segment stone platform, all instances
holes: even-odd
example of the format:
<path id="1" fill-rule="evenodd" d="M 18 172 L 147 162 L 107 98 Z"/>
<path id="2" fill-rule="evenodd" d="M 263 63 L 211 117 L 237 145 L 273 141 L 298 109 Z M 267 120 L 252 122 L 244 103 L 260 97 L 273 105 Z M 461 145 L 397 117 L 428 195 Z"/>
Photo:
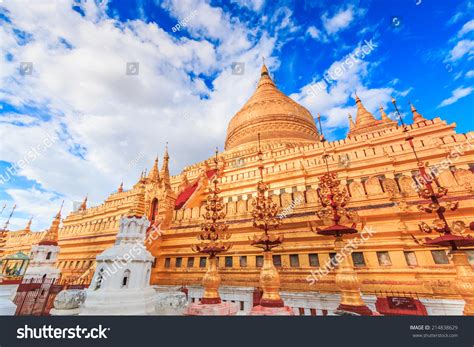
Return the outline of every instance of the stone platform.
<path id="1" fill-rule="evenodd" d="M 230 302 L 222 302 L 218 304 L 211 304 L 191 303 L 188 307 L 184 314 L 188 316 L 229 316 L 236 315 L 239 309 L 238 304 Z"/>
<path id="2" fill-rule="evenodd" d="M 294 314 L 293 309 L 287 306 L 279 307 L 267 307 L 258 305 L 258 306 L 253 307 L 253 308 L 250 313 L 251 316 L 293 316 Z"/>

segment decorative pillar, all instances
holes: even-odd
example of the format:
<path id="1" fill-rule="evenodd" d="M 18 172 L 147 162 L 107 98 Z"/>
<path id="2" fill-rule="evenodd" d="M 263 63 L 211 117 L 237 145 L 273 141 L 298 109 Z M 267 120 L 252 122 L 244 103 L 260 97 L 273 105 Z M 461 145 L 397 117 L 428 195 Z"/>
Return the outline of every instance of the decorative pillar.
<path id="1" fill-rule="evenodd" d="M 343 256 L 343 259 L 336 270 L 336 284 L 340 290 L 341 296 L 340 304 L 337 310 L 353 312 L 363 315 L 372 315 L 371 311 L 364 302 L 361 295 L 360 282 L 351 262 L 348 256 Z M 336 237 L 335 245 L 335 249 L 337 253 L 341 254 L 344 244 L 342 237 Z"/>
<path id="2" fill-rule="evenodd" d="M 218 163 L 218 153 L 216 148 L 214 163 L 215 175 L 213 181 L 213 186 L 209 188 L 209 194 L 207 198 L 206 211 L 204 215 L 204 222 L 201 226 L 201 233 L 197 236 L 201 243 L 192 246 L 194 252 L 208 255 L 208 268 L 202 280 L 204 291 L 203 296 L 199 302 L 191 303 L 185 313 L 185 315 L 207 316 L 212 316 L 235 315 L 239 309 L 238 304 L 229 302 L 222 302 L 218 291 L 221 280 L 218 268 L 217 259 L 217 255 L 230 249 L 232 245 L 227 241 L 231 235 L 226 224 L 223 200 L 219 195 L 220 191 L 218 187 L 219 180 L 218 179 L 219 170 Z"/>
<path id="3" fill-rule="evenodd" d="M 264 263 L 261 270 L 260 277 L 260 285 L 263 292 L 259 305 L 253 307 L 250 315 L 294 315 L 293 309 L 285 305 L 279 294 L 280 284 L 280 279 L 279 274 L 273 263 L 272 249 L 281 245 L 283 241 L 283 236 L 270 234 L 271 230 L 278 228 L 281 223 L 281 219 L 279 216 L 279 208 L 277 204 L 273 202 L 272 198 L 268 195 L 269 187 L 263 180 L 263 154 L 260 148 L 260 134 L 258 134 L 259 151 L 258 149 L 260 179 L 257 185 L 257 195 L 253 203 L 253 209 L 252 213 L 253 219 L 253 227 L 263 230 L 262 234 L 253 236 L 250 240 L 252 246 L 263 249 Z"/>
<path id="4" fill-rule="evenodd" d="M 462 297 L 465 303 L 463 314 L 467 316 L 474 316 L 474 272 L 472 271 L 472 267 L 468 261 L 468 255 L 463 251 L 458 250 L 456 251 L 451 251 L 452 259 L 454 265 L 456 270 L 457 276 L 455 281 L 454 286 L 457 291 Z"/>

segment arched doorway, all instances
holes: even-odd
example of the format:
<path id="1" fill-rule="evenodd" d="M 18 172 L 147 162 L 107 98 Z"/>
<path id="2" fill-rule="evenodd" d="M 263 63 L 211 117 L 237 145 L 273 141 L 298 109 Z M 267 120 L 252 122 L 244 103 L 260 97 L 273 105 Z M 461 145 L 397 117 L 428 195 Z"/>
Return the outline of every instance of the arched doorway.
<path id="1" fill-rule="evenodd" d="M 156 198 L 154 198 L 151 203 L 150 209 L 149 218 L 151 225 L 153 225 L 158 215 L 158 199 Z"/>

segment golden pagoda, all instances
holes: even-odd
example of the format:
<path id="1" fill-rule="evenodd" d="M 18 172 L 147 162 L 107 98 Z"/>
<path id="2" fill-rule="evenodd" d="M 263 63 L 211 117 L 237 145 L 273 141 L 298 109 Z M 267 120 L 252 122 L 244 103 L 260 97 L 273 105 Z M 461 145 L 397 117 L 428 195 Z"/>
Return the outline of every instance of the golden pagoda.
<path id="1" fill-rule="evenodd" d="M 418 194 L 416 175 L 417 163 L 429 161 L 440 185 L 448 189 L 447 195 L 441 198 L 442 202 L 453 200 L 459 201 L 456 212 L 445 214 L 448 223 L 460 220 L 468 226 L 474 219 L 474 132 L 458 133 L 455 125 L 437 117 L 422 116 L 412 107 L 414 123 L 403 126 L 390 119 L 382 109 L 378 119 L 359 96 L 355 96 L 356 113 L 353 120 L 349 116 L 347 137 L 323 144 L 312 114 L 304 107 L 282 93 L 271 78 L 267 67 L 263 64 L 254 94 L 229 121 L 224 151 L 218 157 L 220 196 L 228 227 L 232 235 L 232 247 L 215 259 L 221 280 L 220 291 L 222 300 L 236 302 L 243 312 L 249 312 L 258 300 L 264 257 L 262 250 L 252 246 L 248 240 L 254 236 L 254 202 L 261 198 L 261 167 L 267 187 L 266 196 L 282 214 L 278 234 L 284 236 L 285 242 L 272 250 L 272 261 L 279 275 L 281 300 L 298 315 L 330 315 L 338 310 L 341 290 L 337 283 L 336 272 L 323 273 L 318 281 L 308 280 L 308 276 L 323 269 L 336 253 L 333 235 L 317 235 L 311 229 L 315 222 L 314 212 L 322 206 L 318 194 L 320 179 L 326 172 L 334 173 L 350 199 L 349 211 L 356 211 L 365 224 L 376 232 L 353 252 L 350 260 L 358 279 L 360 292 L 370 309 L 381 314 L 462 314 L 465 302 L 456 283 L 456 268 L 447 253 L 448 247 L 416 243 L 424 233 L 418 228 L 421 223 L 432 223 L 429 214 L 418 210 L 417 206 L 426 202 Z M 131 188 L 121 185 L 100 204 L 69 213 L 57 228 L 57 240 L 61 250 L 56 264 L 65 279 L 86 276 L 95 265 L 95 257 L 114 243 L 121 217 L 130 213 L 143 214 L 160 227 L 160 237 L 149 243 L 148 248 L 156 258 L 151 275 L 151 284 L 165 287 L 174 286 L 187 287 L 189 300 L 197 302 L 202 298 L 202 280 L 207 270 L 206 257 L 191 250 L 208 210 L 208 188 L 213 186 L 215 173 L 211 158 L 186 166 L 174 176 L 168 170 L 171 151 L 165 150 L 160 171 L 156 158 L 148 175 L 143 174 Z M 0 250 L 2 257 L 21 251 L 28 253 L 34 244 L 54 236 L 51 230 L 41 232 L 20 230 L 4 232 L 4 245 Z M 473 247 L 463 249 L 470 264 L 463 263 L 463 269 L 472 268 L 474 253 Z M 414 157 L 406 140 L 408 130 L 416 146 L 418 159 Z M 463 228 L 463 236 L 472 235 L 472 230 Z M 259 132 L 262 138 L 260 148 L 257 140 Z M 120 177 L 111 177 L 119 185 Z"/>

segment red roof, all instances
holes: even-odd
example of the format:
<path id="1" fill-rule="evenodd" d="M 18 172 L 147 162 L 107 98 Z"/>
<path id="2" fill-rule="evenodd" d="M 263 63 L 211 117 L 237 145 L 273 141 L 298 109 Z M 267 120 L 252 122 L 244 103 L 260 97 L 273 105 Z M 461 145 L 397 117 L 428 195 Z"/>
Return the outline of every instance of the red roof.
<path id="1" fill-rule="evenodd" d="M 195 192 L 199 185 L 199 177 L 193 184 L 187 187 L 186 187 L 184 191 L 180 193 L 175 202 L 175 210 L 177 210 L 181 208 L 188 200 L 193 194 Z M 216 171 L 215 169 L 211 169 L 213 170 L 208 170 L 206 173 L 207 178 L 210 179 L 215 175 Z"/>
<path id="2" fill-rule="evenodd" d="M 450 247 L 454 244 L 458 247 L 463 247 L 474 246 L 474 239 L 468 236 L 468 237 L 459 236 L 450 234 L 446 234 L 433 239 L 427 238 L 425 240 L 425 245 L 432 245 Z"/>

